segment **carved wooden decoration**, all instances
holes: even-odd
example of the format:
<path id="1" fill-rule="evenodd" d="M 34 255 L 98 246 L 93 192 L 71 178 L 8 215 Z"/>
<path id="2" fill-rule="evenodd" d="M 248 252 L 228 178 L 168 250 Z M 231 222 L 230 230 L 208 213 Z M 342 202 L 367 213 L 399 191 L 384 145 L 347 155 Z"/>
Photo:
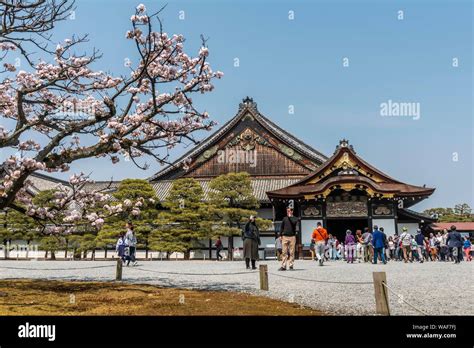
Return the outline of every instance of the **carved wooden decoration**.
<path id="1" fill-rule="evenodd" d="M 373 207 L 373 215 L 384 216 L 388 216 L 393 214 L 393 207 L 390 205 L 377 205 Z"/>
<path id="2" fill-rule="evenodd" d="M 322 213 L 320 208 L 313 205 L 311 205 L 306 207 L 305 207 L 302 212 L 304 217 L 312 217 L 319 216 L 323 215 L 320 213 Z"/>
<path id="3" fill-rule="evenodd" d="M 368 216 L 368 208 L 366 202 L 355 201 L 357 202 L 349 201 L 338 201 L 334 202 L 327 202 L 326 209 L 326 217 L 364 217 Z"/>

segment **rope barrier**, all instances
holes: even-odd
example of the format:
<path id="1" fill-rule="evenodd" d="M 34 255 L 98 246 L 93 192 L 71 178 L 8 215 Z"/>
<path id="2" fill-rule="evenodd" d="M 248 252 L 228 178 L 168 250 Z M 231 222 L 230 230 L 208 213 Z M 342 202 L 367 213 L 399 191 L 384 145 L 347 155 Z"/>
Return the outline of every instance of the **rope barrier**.
<path id="1" fill-rule="evenodd" d="M 280 274 L 273 273 L 269 272 L 269 274 L 284 278 L 294 279 L 297 280 L 313 282 L 318 283 L 340 284 L 359 285 L 371 285 L 374 283 L 372 282 L 346 282 L 328 281 L 322 280 L 308 279 L 295 277 L 287 276 Z"/>
<path id="2" fill-rule="evenodd" d="M 244 272 L 222 273 L 195 273 L 175 272 L 168 272 L 151 270 L 139 268 L 135 268 L 135 269 L 149 272 L 162 274 L 179 275 L 191 275 L 208 276 L 213 275 L 211 276 L 220 275 L 229 275 L 248 274 L 256 274 L 256 272 L 248 272 L 250 271 Z"/>
<path id="3" fill-rule="evenodd" d="M 420 313 L 424 315 L 429 315 L 429 314 L 419 309 L 412 304 L 406 301 L 403 297 L 403 295 L 401 295 L 396 292 L 389 286 L 384 282 L 381 283 L 390 291 L 394 294 L 402 301 L 415 310 Z"/>
<path id="4" fill-rule="evenodd" d="M 102 268 L 115 267 L 115 265 L 103 265 L 101 266 L 95 266 L 79 268 L 31 268 L 11 267 L 4 267 L 0 266 L 0 269 L 4 269 L 21 270 L 31 270 L 35 271 L 54 270 L 65 270 L 63 271 L 70 270 L 76 270 L 91 269 Z"/>

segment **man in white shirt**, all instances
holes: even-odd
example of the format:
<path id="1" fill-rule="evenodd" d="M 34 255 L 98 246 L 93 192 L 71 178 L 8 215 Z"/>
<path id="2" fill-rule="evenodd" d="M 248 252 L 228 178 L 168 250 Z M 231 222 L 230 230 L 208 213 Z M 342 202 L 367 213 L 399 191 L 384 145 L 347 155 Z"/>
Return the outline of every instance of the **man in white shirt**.
<path id="1" fill-rule="evenodd" d="M 409 259 L 411 262 L 411 243 L 412 237 L 410 233 L 408 231 L 406 227 L 403 227 L 403 232 L 400 236 L 400 239 L 402 244 L 404 261 L 406 263 L 407 263 Z"/>

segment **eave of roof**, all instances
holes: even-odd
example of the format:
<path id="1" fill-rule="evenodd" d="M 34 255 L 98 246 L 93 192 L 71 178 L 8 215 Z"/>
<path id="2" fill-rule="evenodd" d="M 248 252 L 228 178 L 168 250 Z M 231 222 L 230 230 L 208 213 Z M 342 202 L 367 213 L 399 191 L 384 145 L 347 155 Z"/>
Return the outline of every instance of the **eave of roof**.
<path id="1" fill-rule="evenodd" d="M 60 183 L 64 185 L 70 186 L 70 183 L 67 181 L 50 176 L 36 172 L 34 172 L 29 175 L 31 176 L 36 177 L 41 179 L 57 183 Z"/>
<path id="2" fill-rule="evenodd" d="M 270 201 L 265 193 L 269 190 L 287 186 L 298 180 L 297 178 L 266 178 L 262 179 L 252 178 L 251 182 L 253 194 L 260 203 L 269 203 Z M 156 182 L 151 183 L 155 191 L 157 197 L 159 201 L 164 201 L 168 195 L 175 180 L 160 180 Z M 204 200 L 208 200 L 211 191 L 209 184 L 212 179 L 206 178 L 208 179 L 194 179 L 200 184 L 203 189 L 204 196 Z"/>
<path id="3" fill-rule="evenodd" d="M 431 225 L 432 230 L 441 230 L 445 229 L 449 230 L 453 225 L 456 226 L 456 230 L 461 231 L 474 231 L 474 222 L 436 222 Z"/>
<path id="4" fill-rule="evenodd" d="M 426 195 L 430 195 L 434 192 L 435 188 L 427 188 L 401 183 L 378 183 L 369 179 L 369 178 L 362 176 L 354 176 L 350 176 L 332 177 L 320 183 L 308 185 L 301 185 L 295 184 L 289 187 L 267 192 L 270 197 L 287 197 L 292 196 L 297 197 L 301 197 L 305 195 L 316 195 L 323 192 L 332 186 L 345 183 L 354 184 L 358 184 L 368 186 L 376 192 L 385 193 L 392 193 L 398 196 Z"/>
<path id="5" fill-rule="evenodd" d="M 416 219 L 422 220 L 426 222 L 432 223 L 436 221 L 436 218 L 432 218 L 432 217 L 423 213 L 419 212 L 406 208 L 400 208 L 399 210 L 398 208 L 398 212 L 399 218 L 401 214 L 402 215 Z"/>
<path id="6" fill-rule="evenodd" d="M 267 192 L 267 195 L 271 198 L 281 198 L 296 197 L 300 198 L 305 195 L 320 194 L 331 186 L 341 183 L 351 183 L 368 185 L 374 190 L 381 193 L 392 193 L 398 196 L 430 196 L 435 190 L 435 188 L 422 187 L 404 183 L 393 178 L 384 173 L 368 163 L 356 154 L 353 148 L 349 144 L 347 140 L 343 139 L 332 156 L 321 166 L 315 171 L 296 183 L 286 188 Z M 307 184 L 312 180 L 321 176 L 325 171 L 336 163 L 345 153 L 348 153 L 357 162 L 361 165 L 385 180 L 385 182 L 377 182 L 365 176 L 347 175 L 332 177 L 323 176 L 320 181 L 314 184 Z"/>

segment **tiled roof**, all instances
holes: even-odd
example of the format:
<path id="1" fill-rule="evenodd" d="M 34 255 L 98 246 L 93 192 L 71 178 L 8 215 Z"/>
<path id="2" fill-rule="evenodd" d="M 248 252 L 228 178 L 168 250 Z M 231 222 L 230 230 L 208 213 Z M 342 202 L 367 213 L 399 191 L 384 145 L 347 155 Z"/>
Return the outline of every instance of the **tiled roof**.
<path id="1" fill-rule="evenodd" d="M 431 228 L 436 231 L 447 229 L 445 230 L 450 230 L 451 226 L 456 226 L 456 230 L 459 231 L 474 231 L 474 222 L 445 222 L 441 223 L 435 223 L 431 225 Z"/>
<path id="2" fill-rule="evenodd" d="M 391 183 L 383 182 L 379 183 L 363 176 L 349 175 L 347 176 L 339 176 L 331 177 L 324 182 L 308 185 L 302 185 L 287 187 L 268 193 L 273 197 L 304 196 L 304 195 L 317 194 L 321 193 L 333 185 L 347 183 L 364 184 L 370 186 L 375 190 L 379 192 L 384 192 L 393 193 L 397 195 L 404 195 L 431 194 L 435 189 L 422 187 L 401 183 Z"/>
<path id="3" fill-rule="evenodd" d="M 431 222 L 437 221 L 436 220 L 436 218 L 434 218 L 424 213 L 415 211 L 411 209 L 405 208 L 400 208 L 398 211 L 399 218 L 401 215 L 405 215 L 409 217 L 415 218 L 426 221 Z"/>
<path id="4" fill-rule="evenodd" d="M 261 202 L 270 202 L 265 192 L 272 190 L 276 190 L 290 185 L 298 181 L 300 178 L 261 178 L 257 179 L 251 179 L 254 196 Z M 162 201 L 166 199 L 173 184 L 174 180 L 161 180 L 157 182 L 151 182 L 159 201 Z M 116 190 L 120 183 L 121 182 L 100 181 L 98 182 L 88 183 L 85 187 L 87 191 L 98 190 L 105 190 L 104 193 L 110 193 Z M 196 179 L 202 186 L 204 193 L 204 199 L 209 199 L 208 195 L 211 190 L 209 186 L 211 179 Z"/>
<path id="5" fill-rule="evenodd" d="M 251 113 L 259 123 L 260 123 L 267 129 L 276 136 L 286 142 L 294 148 L 316 162 L 322 163 L 326 161 L 327 157 L 325 155 L 306 144 L 278 126 L 260 113 L 257 108 L 256 104 L 252 99 L 247 97 L 239 106 L 239 111 L 235 116 L 209 137 L 205 139 L 198 145 L 186 153 L 171 164 L 148 179 L 150 181 L 158 180 L 166 174 L 176 169 L 181 167 L 184 161 L 189 158 L 193 158 L 216 141 L 234 127 L 247 113 Z"/>
<path id="6" fill-rule="evenodd" d="M 261 202 L 270 202 L 266 194 L 267 191 L 274 190 L 285 187 L 294 183 L 300 179 L 292 178 L 288 179 L 282 178 L 267 178 L 263 179 L 252 179 L 253 195 Z M 173 180 L 163 180 L 158 182 L 152 183 L 154 189 L 159 200 L 163 201 L 168 195 L 173 183 Z M 209 193 L 211 190 L 209 186 L 210 179 L 195 179 L 200 183 L 202 187 L 204 192 L 204 196 L 205 200 L 209 199 Z"/>
<path id="7" fill-rule="evenodd" d="M 29 194 L 36 195 L 39 191 L 51 190 L 55 189 L 59 186 L 65 187 L 69 187 L 71 185 L 66 181 L 62 180 L 46 175 L 35 172 L 29 175 L 28 180 L 32 185 L 28 187 Z"/>
<path id="8" fill-rule="evenodd" d="M 86 191 L 102 191 L 100 192 L 107 193 L 112 192 L 116 190 L 120 184 L 120 181 L 94 181 L 96 182 L 91 182 L 86 184 L 84 188 L 85 188 Z"/>

